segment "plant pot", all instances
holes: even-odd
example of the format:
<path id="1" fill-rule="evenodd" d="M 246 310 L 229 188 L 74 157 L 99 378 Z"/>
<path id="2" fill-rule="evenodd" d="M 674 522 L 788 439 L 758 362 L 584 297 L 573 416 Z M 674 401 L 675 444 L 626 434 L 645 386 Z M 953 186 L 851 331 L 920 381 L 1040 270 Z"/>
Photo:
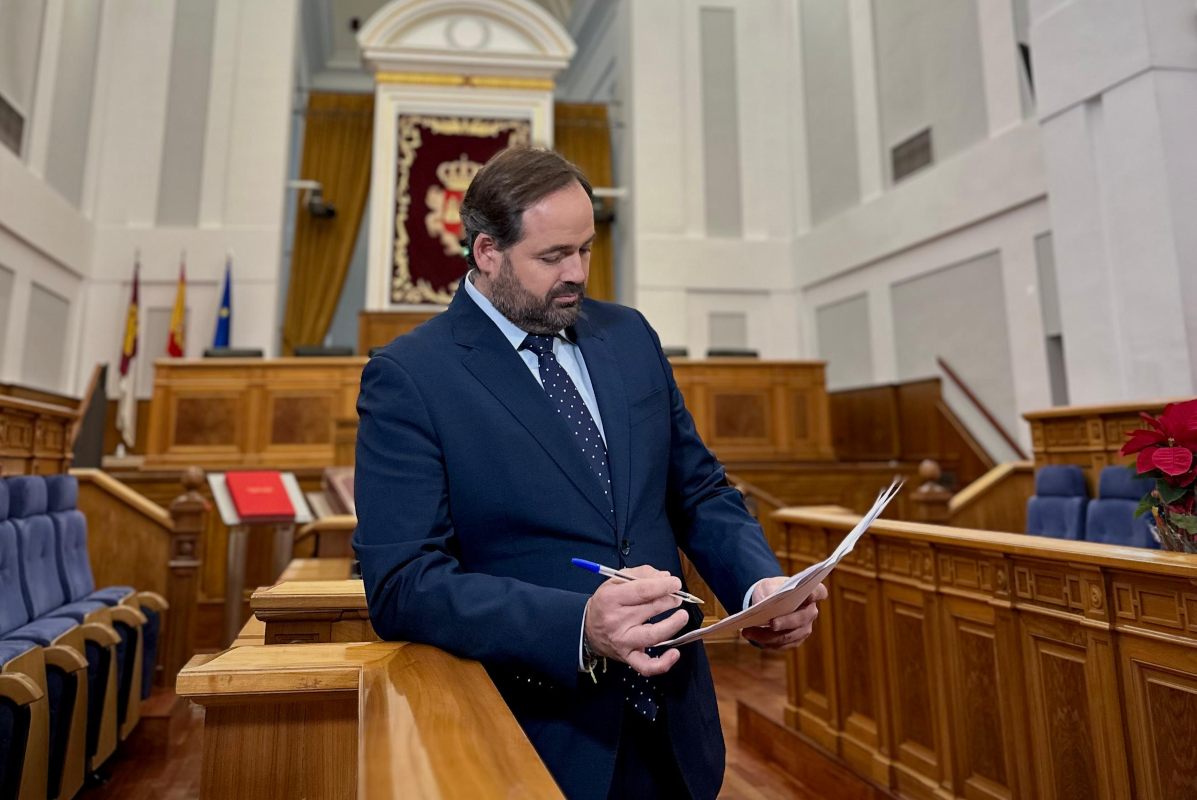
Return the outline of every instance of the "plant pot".
<path id="1" fill-rule="evenodd" d="M 1166 518 L 1159 518 L 1159 524 L 1149 525 L 1152 534 L 1160 544 L 1162 549 L 1177 552 L 1197 554 L 1197 537 L 1186 530 L 1170 523 Z"/>

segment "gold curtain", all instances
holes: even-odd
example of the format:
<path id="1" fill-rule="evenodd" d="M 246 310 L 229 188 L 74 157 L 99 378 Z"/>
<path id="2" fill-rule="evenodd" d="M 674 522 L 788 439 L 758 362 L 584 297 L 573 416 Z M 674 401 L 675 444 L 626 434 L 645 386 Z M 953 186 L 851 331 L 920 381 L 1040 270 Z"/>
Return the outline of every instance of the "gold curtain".
<path id="1" fill-rule="evenodd" d="M 321 345 L 326 335 L 338 302 L 353 253 L 369 189 L 373 124 L 373 95 L 312 93 L 308 97 L 300 178 L 320 181 L 324 200 L 336 208 L 336 216 L 330 220 L 312 217 L 302 201 L 298 207 L 282 341 L 284 354 L 291 355 L 297 345 Z"/>
<path id="2" fill-rule="evenodd" d="M 595 187 L 612 187 L 611 144 L 606 104 L 559 103 L 554 105 L 555 128 L 554 133 L 555 149 L 581 169 Z M 587 294 L 598 299 L 613 300 L 615 296 L 611 225 L 609 221 L 596 220 L 596 236 L 591 258 L 591 266 Z M 602 201 L 604 209 L 611 211 L 613 207 L 611 198 Z"/>

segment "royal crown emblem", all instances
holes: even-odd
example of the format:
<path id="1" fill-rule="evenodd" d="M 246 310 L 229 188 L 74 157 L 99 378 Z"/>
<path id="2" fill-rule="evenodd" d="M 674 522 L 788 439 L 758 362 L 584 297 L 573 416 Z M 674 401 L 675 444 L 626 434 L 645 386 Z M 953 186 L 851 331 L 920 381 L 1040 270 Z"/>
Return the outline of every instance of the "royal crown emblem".
<path id="1" fill-rule="evenodd" d="M 436 168 L 436 175 L 441 185 L 433 185 L 427 191 L 425 201 L 429 210 L 425 220 L 428 235 L 441 239 L 446 256 L 461 255 L 463 226 L 460 214 L 460 207 L 465 193 L 481 166 L 463 154 L 459 159 L 443 162 Z"/>

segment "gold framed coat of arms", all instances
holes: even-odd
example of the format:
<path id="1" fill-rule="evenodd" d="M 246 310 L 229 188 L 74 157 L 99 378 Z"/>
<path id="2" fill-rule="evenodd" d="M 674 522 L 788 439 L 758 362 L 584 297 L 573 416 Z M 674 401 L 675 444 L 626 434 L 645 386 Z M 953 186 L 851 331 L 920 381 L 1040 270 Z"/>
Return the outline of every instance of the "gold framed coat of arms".
<path id="1" fill-rule="evenodd" d="M 503 148 L 530 143 L 531 124 L 527 119 L 491 119 L 399 114 L 398 119 L 398 154 L 396 176 L 395 228 L 390 297 L 393 304 L 449 304 L 467 268 L 462 240 L 464 234 L 459 209 L 470 182 L 481 166 Z"/>

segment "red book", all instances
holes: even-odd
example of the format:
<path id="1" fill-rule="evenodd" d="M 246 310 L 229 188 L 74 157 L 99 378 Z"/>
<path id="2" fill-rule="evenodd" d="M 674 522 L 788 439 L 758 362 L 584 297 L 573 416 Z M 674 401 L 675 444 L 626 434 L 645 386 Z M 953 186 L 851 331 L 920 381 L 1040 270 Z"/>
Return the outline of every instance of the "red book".
<path id="1" fill-rule="evenodd" d="M 242 521 L 247 523 L 264 522 L 282 522 L 294 520 L 295 510 L 283 484 L 281 474 L 274 471 L 226 472 L 226 482 L 236 510 Z"/>

